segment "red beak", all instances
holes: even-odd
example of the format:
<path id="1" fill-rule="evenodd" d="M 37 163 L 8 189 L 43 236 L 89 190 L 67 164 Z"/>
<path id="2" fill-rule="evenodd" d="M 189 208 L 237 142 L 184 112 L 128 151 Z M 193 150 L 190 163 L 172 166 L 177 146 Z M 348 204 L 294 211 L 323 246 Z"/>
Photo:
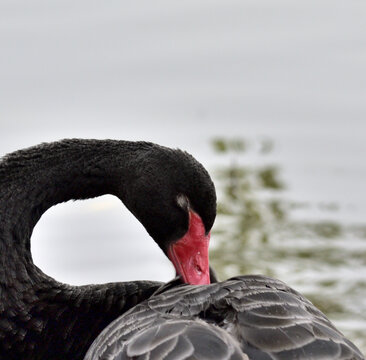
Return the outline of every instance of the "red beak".
<path id="1" fill-rule="evenodd" d="M 206 235 L 204 225 L 199 215 L 190 210 L 189 213 L 189 228 L 186 234 L 180 239 L 168 247 L 168 256 L 174 265 L 177 272 L 182 278 L 185 283 L 195 285 L 210 284 L 209 265 L 208 249 L 209 245 L 210 234 Z"/>

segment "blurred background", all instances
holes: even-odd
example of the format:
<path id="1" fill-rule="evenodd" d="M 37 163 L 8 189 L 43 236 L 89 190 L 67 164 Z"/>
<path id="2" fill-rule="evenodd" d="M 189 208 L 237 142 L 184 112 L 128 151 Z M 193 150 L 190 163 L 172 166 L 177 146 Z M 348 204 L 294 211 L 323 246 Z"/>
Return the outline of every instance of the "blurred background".
<path id="1" fill-rule="evenodd" d="M 162 1 L 50 1 L 1 0 L 0 8 L 0 155 L 35 144 L 70 137 L 146 140 L 186 150 L 202 162 L 212 175 L 217 188 L 219 203 L 217 220 L 213 228 L 211 258 L 222 279 L 238 274 L 260 273 L 279 278 L 307 296 L 330 317 L 333 322 L 365 352 L 366 348 L 366 161 L 366 2 L 358 0 L 318 0 L 296 1 L 290 0 Z M 36 226 L 32 239 L 32 250 L 35 263 L 44 271 L 58 280 L 74 284 L 95 283 L 141 279 L 169 280 L 174 274 L 172 267 L 141 226 L 115 197 L 105 196 L 98 199 L 59 205 L 49 210 Z"/>

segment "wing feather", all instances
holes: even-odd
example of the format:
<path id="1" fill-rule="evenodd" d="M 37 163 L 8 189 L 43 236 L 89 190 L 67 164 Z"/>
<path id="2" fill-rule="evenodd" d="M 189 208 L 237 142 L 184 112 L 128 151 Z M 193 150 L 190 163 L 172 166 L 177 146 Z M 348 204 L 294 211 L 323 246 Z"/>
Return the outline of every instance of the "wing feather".
<path id="1" fill-rule="evenodd" d="M 145 359 L 184 360 L 286 360 L 290 359 L 317 360 L 366 360 L 360 351 L 336 329 L 332 323 L 306 298 L 280 281 L 258 275 L 237 277 L 224 282 L 201 286 L 190 286 L 186 285 L 169 288 L 138 305 L 111 324 L 96 340 L 84 360 L 141 360 Z"/>

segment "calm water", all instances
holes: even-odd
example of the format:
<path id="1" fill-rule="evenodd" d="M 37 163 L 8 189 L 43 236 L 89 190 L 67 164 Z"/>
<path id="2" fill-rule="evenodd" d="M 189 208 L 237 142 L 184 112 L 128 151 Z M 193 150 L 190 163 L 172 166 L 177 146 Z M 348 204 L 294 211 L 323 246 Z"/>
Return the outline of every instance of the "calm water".
<path id="1" fill-rule="evenodd" d="M 227 165 L 217 167 L 214 175 L 219 193 L 218 215 L 215 229 L 212 256 L 213 264 L 223 278 L 239 274 L 256 273 L 264 274 L 281 279 L 302 293 L 333 320 L 338 327 L 361 348 L 366 351 L 366 298 L 366 222 L 342 221 L 338 215 L 343 212 L 353 213 L 353 208 L 343 208 L 345 205 L 337 201 L 296 200 L 287 190 L 288 184 L 280 165 L 270 157 L 276 144 L 269 139 L 251 143 L 242 139 L 227 140 L 218 138 L 211 143 L 215 152 L 226 158 Z M 256 154 L 257 162 L 251 165 L 248 160 Z"/>

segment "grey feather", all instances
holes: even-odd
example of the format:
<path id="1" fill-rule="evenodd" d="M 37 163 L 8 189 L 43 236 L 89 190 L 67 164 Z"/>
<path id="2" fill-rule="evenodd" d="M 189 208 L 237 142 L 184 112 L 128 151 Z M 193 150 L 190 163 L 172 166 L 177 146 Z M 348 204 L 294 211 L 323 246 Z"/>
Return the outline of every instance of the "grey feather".
<path id="1" fill-rule="evenodd" d="M 262 276 L 242 276 L 224 282 L 201 286 L 178 286 L 154 296 L 135 307 L 115 321 L 102 332 L 87 353 L 85 360 L 146 359 L 155 358 L 154 354 L 159 353 L 160 359 L 169 360 L 195 359 L 200 360 L 232 360 L 236 359 L 273 360 L 303 359 L 310 360 L 360 360 L 365 359 L 359 350 L 337 330 L 331 322 L 309 301 L 300 294 L 280 281 Z M 112 346 L 116 350 L 115 354 L 109 351 Z"/>

